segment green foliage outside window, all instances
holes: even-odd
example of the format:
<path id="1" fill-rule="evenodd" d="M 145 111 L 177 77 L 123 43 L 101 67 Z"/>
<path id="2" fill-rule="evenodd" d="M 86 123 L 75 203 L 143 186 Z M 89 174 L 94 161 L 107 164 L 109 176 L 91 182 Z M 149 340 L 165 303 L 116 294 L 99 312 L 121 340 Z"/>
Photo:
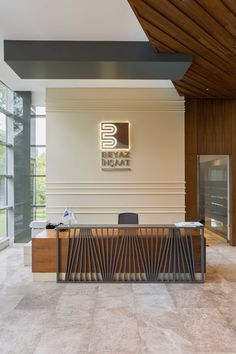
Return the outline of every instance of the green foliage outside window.
<path id="1" fill-rule="evenodd" d="M 0 174 L 5 174 L 6 170 L 6 148 L 5 146 L 0 144 Z"/>
<path id="2" fill-rule="evenodd" d="M 45 207 L 39 207 L 40 205 L 44 206 L 46 203 L 45 179 L 46 167 L 46 153 L 44 147 L 31 147 L 31 174 L 33 177 L 31 178 L 32 202 L 33 205 L 37 205 L 37 207 L 33 207 L 32 214 L 32 219 L 39 220 L 43 220 L 46 218 L 46 214 Z"/>
<path id="3" fill-rule="evenodd" d="M 45 175 L 46 169 L 46 155 L 45 151 L 41 153 L 37 156 L 36 167 L 37 175 Z"/>
<path id="4" fill-rule="evenodd" d="M 0 210 L 0 240 L 1 238 L 6 236 L 6 210 Z"/>

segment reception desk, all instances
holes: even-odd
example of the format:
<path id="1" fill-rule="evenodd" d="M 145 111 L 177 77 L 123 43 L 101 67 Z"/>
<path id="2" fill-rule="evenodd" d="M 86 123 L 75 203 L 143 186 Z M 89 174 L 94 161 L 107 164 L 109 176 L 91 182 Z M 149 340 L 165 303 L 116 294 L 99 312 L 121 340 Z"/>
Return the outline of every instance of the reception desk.
<path id="1" fill-rule="evenodd" d="M 44 274 L 46 279 L 53 278 L 60 282 L 194 282 L 203 282 L 205 270 L 205 249 L 204 228 L 200 226 L 152 225 L 74 225 L 69 227 L 61 226 L 53 230 L 45 230 L 32 239 L 32 271 L 36 278 L 42 278 Z"/>

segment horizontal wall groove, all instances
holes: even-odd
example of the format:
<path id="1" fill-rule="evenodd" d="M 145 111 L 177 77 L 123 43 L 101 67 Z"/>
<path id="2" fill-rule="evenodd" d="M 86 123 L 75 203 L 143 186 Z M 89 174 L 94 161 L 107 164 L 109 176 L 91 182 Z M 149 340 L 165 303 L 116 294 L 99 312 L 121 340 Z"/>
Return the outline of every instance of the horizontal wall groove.
<path id="1" fill-rule="evenodd" d="M 135 192 L 127 191 L 121 191 L 117 192 L 113 191 L 109 192 L 102 192 L 98 191 L 88 192 L 83 191 L 79 192 L 64 192 L 60 191 L 56 192 L 48 192 L 47 190 L 46 195 L 46 196 L 49 195 L 185 195 L 185 192 L 143 192 L 139 191 Z"/>
<path id="2" fill-rule="evenodd" d="M 154 211 L 138 210 L 134 210 L 134 211 L 139 213 L 140 214 L 181 214 L 181 215 L 185 214 L 185 211 L 175 211 L 171 210 L 161 211 Z M 74 210 L 72 211 L 76 214 L 105 214 L 117 214 L 120 212 L 116 210 L 111 210 L 103 211 L 99 210 L 93 211 L 88 211 Z M 61 211 L 47 211 L 47 214 L 50 215 L 62 215 L 63 211 L 63 210 Z"/>
<path id="3" fill-rule="evenodd" d="M 111 102 L 107 99 L 96 100 L 96 99 L 73 99 L 67 98 L 63 100 L 62 98 L 54 104 L 53 98 L 47 102 L 47 112 L 82 111 L 111 111 L 109 112 L 117 111 L 124 112 L 131 111 L 135 112 L 142 111 L 148 112 L 157 111 L 184 111 L 184 98 L 180 97 L 179 99 L 175 100 L 169 100 L 147 99 L 136 99 L 124 100 L 125 99 L 118 100 L 114 98 Z"/>
<path id="4" fill-rule="evenodd" d="M 160 106 L 155 108 L 145 107 L 128 108 L 128 107 L 121 109 L 119 107 L 115 108 L 113 105 L 113 108 L 106 108 L 102 107 L 96 108 L 97 107 L 91 108 L 93 107 L 88 108 L 84 108 L 80 107 L 80 109 L 71 107 L 70 108 L 64 107 L 66 108 L 61 108 L 47 109 L 47 113 L 50 112 L 50 113 L 63 112 L 78 112 L 76 111 L 83 112 L 95 112 L 100 111 L 100 112 L 104 111 L 111 112 L 118 112 L 116 111 L 123 112 L 184 112 L 184 108 L 182 106 L 180 107 L 160 107 Z"/>
<path id="5" fill-rule="evenodd" d="M 164 208 L 185 208 L 185 205 L 169 205 L 163 206 L 165 205 L 159 206 L 154 206 L 156 205 L 150 206 L 145 206 L 129 205 L 129 208 L 142 209 L 140 208 L 147 209 L 153 208 L 154 209 L 159 208 L 163 209 Z M 67 208 L 80 209 L 93 209 L 97 208 L 110 209 L 114 208 L 114 206 L 105 206 L 101 205 L 91 206 L 78 206 L 68 205 Z M 58 205 L 56 207 L 55 205 L 53 206 L 47 205 L 47 209 L 62 209 L 66 207 Z M 116 209 L 122 209 L 127 208 L 127 205 L 123 206 L 115 206 Z"/>
<path id="6" fill-rule="evenodd" d="M 92 186 L 87 187 L 83 186 L 84 187 L 79 186 L 81 187 L 61 187 L 63 188 L 55 187 L 49 187 L 48 190 L 52 191 L 60 189 L 67 190 L 74 190 L 78 189 L 85 190 L 87 189 L 92 190 L 100 189 L 98 190 L 133 190 L 137 189 L 142 190 L 161 190 L 166 189 L 170 190 L 175 189 L 184 189 L 185 187 L 163 187 L 130 187 L 132 186 L 126 187 L 100 187 L 90 187 Z"/>
<path id="7" fill-rule="evenodd" d="M 185 181 L 46 181 L 46 184 L 185 184 Z"/>

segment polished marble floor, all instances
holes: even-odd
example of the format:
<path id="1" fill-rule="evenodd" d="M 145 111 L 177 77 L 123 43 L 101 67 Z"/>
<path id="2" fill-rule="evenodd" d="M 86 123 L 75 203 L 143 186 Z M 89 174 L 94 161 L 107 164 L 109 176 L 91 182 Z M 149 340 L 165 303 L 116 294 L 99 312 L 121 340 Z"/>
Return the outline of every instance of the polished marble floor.
<path id="1" fill-rule="evenodd" d="M 0 354 L 83 354 L 87 353 L 100 354 L 128 354 L 133 353 L 138 354 L 217 353 L 236 353 L 236 248 L 228 246 L 225 241 L 213 234 L 208 233 L 207 248 L 207 275 L 205 284 L 167 284 L 63 284 L 32 282 L 30 267 L 23 267 L 23 248 L 10 247 L 0 252 Z"/>

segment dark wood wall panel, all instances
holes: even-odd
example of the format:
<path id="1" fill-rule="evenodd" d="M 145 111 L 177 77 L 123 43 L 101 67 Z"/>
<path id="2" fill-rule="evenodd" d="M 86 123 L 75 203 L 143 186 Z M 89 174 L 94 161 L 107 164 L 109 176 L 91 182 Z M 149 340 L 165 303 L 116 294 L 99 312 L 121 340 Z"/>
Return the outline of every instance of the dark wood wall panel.
<path id="1" fill-rule="evenodd" d="M 197 151 L 197 113 L 198 101 L 195 99 L 190 99 L 190 98 L 185 101 L 185 115 L 188 119 L 185 119 L 185 148 L 188 154 L 195 154 Z"/>
<path id="2" fill-rule="evenodd" d="M 185 217 L 187 221 L 189 221 L 198 220 L 197 197 L 198 186 L 198 182 L 196 170 L 197 166 L 197 154 L 187 154 L 186 152 L 185 159 L 185 169 L 186 191 L 186 196 L 185 201 L 186 209 L 186 213 Z"/>
<path id="3" fill-rule="evenodd" d="M 231 129 L 232 119 L 232 100 L 203 100 L 198 100 L 197 109 L 197 144 L 198 154 L 231 154 L 232 150 L 231 137 L 232 127 Z"/>
<path id="4" fill-rule="evenodd" d="M 235 246 L 236 246 L 236 101 L 233 101 L 232 104 L 232 145 L 231 166 L 231 233 L 232 237 L 231 244 Z"/>
<path id="5" fill-rule="evenodd" d="M 231 161 L 231 239 L 230 241 L 231 245 L 236 245 L 236 184 L 233 182 L 236 181 L 236 100 L 210 99 L 202 99 L 186 98 L 185 107 L 185 169 L 186 191 L 186 220 L 194 220 L 198 219 L 197 201 L 198 195 L 197 155 L 230 155 Z"/>
<path id="6" fill-rule="evenodd" d="M 189 119 L 185 119 L 185 149 L 186 153 L 185 160 L 185 169 L 186 191 L 186 220 L 197 220 L 198 211 L 197 210 L 197 175 L 195 171 L 197 164 L 197 100 L 193 99 L 187 99 L 185 105 L 186 117 Z"/>

